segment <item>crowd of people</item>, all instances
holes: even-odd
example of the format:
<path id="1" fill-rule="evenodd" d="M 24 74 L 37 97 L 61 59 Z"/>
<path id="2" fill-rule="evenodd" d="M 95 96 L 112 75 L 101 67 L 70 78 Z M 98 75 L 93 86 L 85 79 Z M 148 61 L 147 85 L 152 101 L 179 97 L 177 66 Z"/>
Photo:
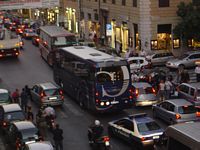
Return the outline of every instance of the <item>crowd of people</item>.
<path id="1" fill-rule="evenodd" d="M 41 107 L 38 111 L 35 117 L 34 116 L 34 112 L 33 114 L 32 108 L 29 101 L 33 101 L 30 88 L 26 84 L 25 86 L 20 93 L 20 91 L 19 89 L 15 89 L 11 96 L 12 98 L 12 103 L 16 103 L 20 105 L 22 109 L 25 113 L 26 115 L 26 119 L 33 122 L 38 127 L 39 131 L 39 135 L 43 138 L 47 138 L 47 129 L 49 125 L 49 123 L 51 119 L 55 119 L 56 115 L 54 108 L 48 105 L 45 107 Z M 53 138 L 56 150 L 63 150 L 63 130 L 61 129 L 59 124 L 55 124 L 52 131 L 53 135 Z"/>

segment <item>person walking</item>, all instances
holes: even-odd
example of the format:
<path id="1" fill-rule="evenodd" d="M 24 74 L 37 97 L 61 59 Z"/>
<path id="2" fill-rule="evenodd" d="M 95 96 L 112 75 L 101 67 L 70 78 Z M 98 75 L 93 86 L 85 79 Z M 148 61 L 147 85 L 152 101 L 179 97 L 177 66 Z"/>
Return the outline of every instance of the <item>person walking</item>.
<path id="1" fill-rule="evenodd" d="M 20 94 L 19 93 L 19 89 L 16 89 L 12 94 L 12 99 L 13 103 L 18 103 L 19 105 L 19 100 Z"/>
<path id="2" fill-rule="evenodd" d="M 195 70 L 197 82 L 200 82 L 200 63 L 196 66 Z"/>
<path id="3" fill-rule="evenodd" d="M 34 122 L 32 121 L 34 121 L 34 117 L 31 106 L 28 106 L 27 109 L 28 109 L 27 112 L 27 120 Z"/>
<path id="4" fill-rule="evenodd" d="M 29 85 L 25 85 L 24 89 L 25 87 L 25 91 L 29 99 L 32 101 L 31 89 L 27 86 Z"/>
<path id="5" fill-rule="evenodd" d="M 171 97 L 172 84 L 170 80 L 169 79 L 168 77 L 165 82 L 165 99 L 170 99 Z"/>
<path id="6" fill-rule="evenodd" d="M 21 98 L 21 106 L 22 110 L 24 110 L 25 113 L 27 110 L 28 98 L 27 93 L 26 93 L 24 88 L 23 88 L 20 96 Z"/>
<path id="7" fill-rule="evenodd" d="M 46 138 L 47 126 L 45 116 L 44 118 L 43 113 L 41 109 L 39 109 L 37 114 L 36 115 L 36 124 L 39 130 L 39 132 L 42 137 L 42 138 Z"/>
<path id="8" fill-rule="evenodd" d="M 164 80 L 161 80 L 159 84 L 159 96 L 161 101 L 163 101 L 165 97 L 165 85 Z"/>
<path id="9" fill-rule="evenodd" d="M 59 124 L 56 124 L 56 127 L 53 131 L 53 137 L 55 144 L 56 150 L 63 150 L 63 131 L 64 130 L 60 129 Z"/>

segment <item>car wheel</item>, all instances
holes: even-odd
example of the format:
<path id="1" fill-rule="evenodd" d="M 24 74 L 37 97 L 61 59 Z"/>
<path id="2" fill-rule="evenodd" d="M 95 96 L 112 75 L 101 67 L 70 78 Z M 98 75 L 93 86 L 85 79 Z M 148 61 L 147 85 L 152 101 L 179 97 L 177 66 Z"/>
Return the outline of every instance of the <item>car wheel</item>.
<path id="1" fill-rule="evenodd" d="M 185 66 L 182 64 L 181 64 L 177 67 L 180 69 L 185 69 Z"/>

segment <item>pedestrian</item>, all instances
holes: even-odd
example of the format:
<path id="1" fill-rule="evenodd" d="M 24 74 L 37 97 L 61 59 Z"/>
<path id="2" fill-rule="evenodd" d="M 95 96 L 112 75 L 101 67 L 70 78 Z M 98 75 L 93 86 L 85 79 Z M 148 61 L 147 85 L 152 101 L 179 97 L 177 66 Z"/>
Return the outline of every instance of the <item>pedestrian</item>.
<path id="1" fill-rule="evenodd" d="M 34 121 L 34 117 L 31 106 L 28 106 L 27 109 L 28 109 L 27 112 L 27 120 L 34 122 L 32 121 Z"/>
<path id="2" fill-rule="evenodd" d="M 53 131 L 53 137 L 55 144 L 56 150 L 63 150 L 63 131 L 64 130 L 60 129 L 59 124 L 56 124 L 56 126 L 54 130 Z"/>
<path id="3" fill-rule="evenodd" d="M 197 82 L 200 82 L 200 63 L 196 66 L 195 70 Z"/>
<path id="4" fill-rule="evenodd" d="M 29 99 L 32 101 L 31 89 L 27 86 L 29 85 L 25 85 L 24 89 L 25 87 L 25 91 Z"/>
<path id="5" fill-rule="evenodd" d="M 39 109 L 37 114 L 36 115 L 36 124 L 39 130 L 39 132 L 42 137 L 42 138 L 46 138 L 47 126 L 45 117 L 44 117 L 41 109 Z"/>
<path id="6" fill-rule="evenodd" d="M 20 96 L 21 98 L 21 104 L 22 110 L 24 110 L 25 113 L 27 110 L 28 98 L 27 93 L 26 93 L 24 88 L 23 88 Z"/>
<path id="7" fill-rule="evenodd" d="M 170 80 L 168 79 L 170 78 L 166 78 L 165 85 L 165 99 L 170 99 L 171 97 L 172 84 Z"/>
<path id="8" fill-rule="evenodd" d="M 165 85 L 164 80 L 161 80 L 159 84 L 159 96 L 161 101 L 163 101 L 165 96 Z"/>
<path id="9" fill-rule="evenodd" d="M 20 94 L 19 93 L 19 89 L 16 89 L 12 94 L 12 99 L 13 103 L 18 103 L 19 105 L 19 100 Z"/>

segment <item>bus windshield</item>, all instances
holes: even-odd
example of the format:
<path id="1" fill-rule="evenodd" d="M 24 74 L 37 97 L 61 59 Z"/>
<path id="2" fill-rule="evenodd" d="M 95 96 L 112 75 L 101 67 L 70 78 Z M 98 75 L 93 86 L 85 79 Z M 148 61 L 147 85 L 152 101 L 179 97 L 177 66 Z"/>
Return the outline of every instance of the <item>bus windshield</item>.
<path id="1" fill-rule="evenodd" d="M 73 36 L 58 37 L 54 37 L 54 40 L 53 45 L 58 46 L 67 45 L 71 45 L 76 43 L 76 39 L 75 36 L 71 35 Z"/>
<path id="2" fill-rule="evenodd" d="M 100 68 L 100 70 L 98 71 L 96 76 L 97 80 L 98 83 L 103 84 L 105 82 L 111 82 L 120 81 L 129 80 L 129 75 L 127 66 L 112 66 L 110 67 L 104 67 Z"/>

